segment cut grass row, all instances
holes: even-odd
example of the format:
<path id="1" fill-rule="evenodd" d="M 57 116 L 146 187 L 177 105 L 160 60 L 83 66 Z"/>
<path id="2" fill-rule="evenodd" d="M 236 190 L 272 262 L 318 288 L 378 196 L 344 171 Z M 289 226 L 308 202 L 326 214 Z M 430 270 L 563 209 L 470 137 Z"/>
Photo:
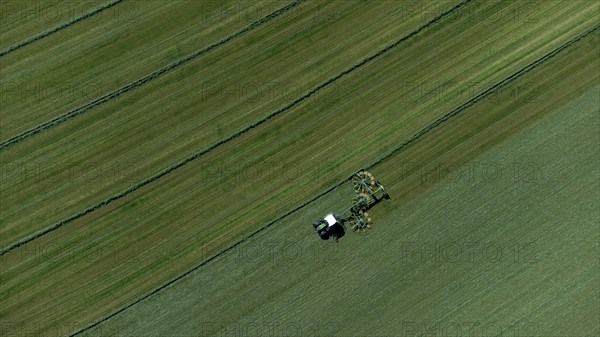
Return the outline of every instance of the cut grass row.
<path id="1" fill-rule="evenodd" d="M 113 7 L 124 0 L 112 0 L 112 1 L 102 4 L 86 12 L 74 17 L 72 12 L 74 9 L 69 9 L 70 13 L 67 17 L 65 21 L 47 30 L 42 31 L 34 35 L 13 44 L 0 50 L 0 57 L 1 57 L 20 48 L 24 47 L 39 40 L 79 22 L 89 18 Z M 5 20 L 4 15 L 3 16 L 3 20 Z M 5 46 L 0 46 L 1 48 Z"/>
<path id="2" fill-rule="evenodd" d="M 9 316 L 24 304 L 30 305 L 28 312 L 21 312 L 19 317 L 32 317 L 52 303 L 54 308 L 67 308 L 49 317 L 41 318 L 40 326 L 62 325 L 69 316 L 86 321 L 125 302 L 124 298 L 132 298 L 205 257 L 212 249 L 202 249 L 204 243 L 225 244 L 239 237 L 312 194 L 342 175 L 336 173 L 317 180 L 304 176 L 288 181 L 264 178 L 254 181 L 216 178 L 206 179 L 201 162 L 181 169 L 177 175 L 165 177 L 165 182 L 159 186 L 152 185 L 129 198 L 111 205 L 44 238 L 26 250 L 21 249 L 3 259 L 4 296 L 11 291 L 22 296 L 6 298 Z M 312 101 L 300 107 L 309 113 L 287 115 L 274 119 L 267 130 L 254 131 L 226 145 L 220 152 L 207 155 L 208 163 L 231 163 L 233 158 L 244 158 L 236 163 L 244 167 L 269 160 L 275 163 L 291 163 L 301 167 L 317 167 L 317 163 L 327 163 L 326 158 L 334 158 L 341 172 L 350 172 L 369 160 L 384 147 L 397 143 L 398 138 L 404 138 L 442 113 L 443 108 L 455 105 L 450 98 L 439 102 L 426 101 L 425 107 L 433 105 L 442 107 L 412 119 L 404 126 L 399 116 L 389 116 L 390 112 L 411 108 L 392 92 L 400 74 L 391 74 L 384 69 L 401 69 L 406 60 L 396 54 L 394 59 L 369 65 L 369 70 L 353 81 L 346 80 L 338 95 L 340 101 L 335 104 Z M 439 73 L 428 74 L 433 78 L 442 78 L 444 72 L 456 71 L 448 75 L 451 79 L 462 73 L 451 61 L 444 67 L 439 63 Z M 36 247 L 44 247 L 48 263 L 41 265 L 34 256 L 24 257 L 22 253 Z M 360 97 L 353 97 L 367 86 L 379 92 L 389 93 L 390 102 L 373 102 L 377 97 L 367 90 Z M 114 246 L 119 251 L 125 247 L 134 265 L 114 260 Z M 340 126 L 340 115 L 359 122 L 354 125 Z M 488 36 L 493 27 L 483 24 L 473 28 Z M 393 138 L 388 135 L 384 142 L 378 142 L 386 133 L 386 127 L 396 131 Z M 445 56 L 452 55 L 449 46 L 454 42 L 451 38 L 446 48 L 439 51 Z M 429 43 L 446 38 L 443 33 L 429 37 Z M 63 256 L 65 246 L 72 246 L 74 255 Z M 84 297 L 89 305 L 84 309 L 75 302 Z M 386 110 L 377 110 L 377 104 L 388 105 L 388 116 L 382 115 Z M 466 32 L 468 25 L 455 24 L 454 29 Z M 314 114 L 326 107 L 331 110 L 331 115 Z M 405 75 L 416 75 L 414 67 L 407 67 Z M 49 293 L 55 286 L 55 282 L 61 282 L 64 287 Z M 379 74 L 376 84 L 368 75 Z M 84 252 L 99 252 L 91 257 Z M 417 44 L 413 51 L 422 53 Z M 504 27 L 508 30 L 519 31 L 514 27 Z M 369 115 L 362 111 L 378 111 Z M 51 243 L 63 246 L 51 248 Z M 455 62 L 466 62 L 456 57 Z M 325 130 L 336 130 L 329 135 Z"/>
<path id="3" fill-rule="evenodd" d="M 0 15 L 1 19 L 0 28 L 0 46 L 1 54 L 12 47 L 30 39 L 49 33 L 53 31 L 63 29 L 77 22 L 76 19 L 83 20 L 95 15 L 109 15 L 116 18 L 118 12 L 125 17 L 133 7 L 133 1 L 127 1 L 127 5 L 116 8 L 111 8 L 124 0 L 114 0 L 110 1 L 102 0 L 96 0 L 81 2 L 71 2 L 65 3 L 34 0 L 25 0 L 21 1 L 4 1 L 0 9 Z M 90 13 L 94 13 L 90 16 L 85 15 Z M 90 20 L 97 20 L 95 17 Z M 105 10 L 109 11 L 102 13 Z M 94 12 L 99 9 L 100 11 Z"/>

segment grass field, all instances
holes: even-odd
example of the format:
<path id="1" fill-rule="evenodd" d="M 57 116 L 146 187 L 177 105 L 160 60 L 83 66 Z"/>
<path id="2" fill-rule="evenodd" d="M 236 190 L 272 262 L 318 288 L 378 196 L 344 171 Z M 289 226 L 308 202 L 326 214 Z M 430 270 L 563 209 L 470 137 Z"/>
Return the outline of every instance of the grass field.
<path id="1" fill-rule="evenodd" d="M 273 226 L 262 234 L 214 260 L 179 282 L 98 326 L 86 335 L 149 336 L 179 335 L 290 336 L 330 335 L 335 336 L 420 336 L 429 331 L 435 335 L 490 336 L 594 336 L 598 334 L 597 279 L 591 276 L 599 272 L 597 260 L 599 231 L 597 225 L 599 188 L 597 166 L 598 147 L 590 142 L 590 134 L 597 134 L 599 94 L 597 85 L 570 103 L 506 139 L 483 155 L 473 157 L 448 176 L 434 175 L 419 176 L 437 181 L 435 185 L 400 206 L 394 201 L 392 206 L 377 212 L 377 230 L 366 237 L 348 237 L 349 244 L 318 246 L 306 231 L 293 230 L 328 209 L 340 207 L 340 194 L 352 193 L 348 187 L 324 199 L 316 211 L 307 209 Z M 400 193 L 407 179 L 390 184 L 390 190 Z M 568 211 L 557 209 L 558 203 L 571 205 Z M 321 315 L 339 307 L 339 314 Z M 382 169 L 400 164 L 392 161 Z M 441 159 L 437 164 L 451 164 Z M 486 173 L 491 166 L 495 173 Z"/>
<path id="2" fill-rule="evenodd" d="M 478 1 L 404 2 L 393 1 L 259 2 L 124 1 L 80 21 L 41 22 L 19 14 L 30 6 L 48 12 L 34 1 L 3 11 L 0 51 L 65 22 L 59 30 L 1 56 L 2 114 L 0 121 L 0 247 L 0 315 L 2 335 L 177 336 L 426 336 L 551 336 L 599 336 L 599 221 L 600 4 L 596 1 Z M 347 206 L 353 194 L 345 178 L 362 167 L 370 169 L 392 194 L 392 200 L 370 211 L 376 227 L 365 236 L 349 234 L 337 243 L 321 242 L 309 225 L 324 214 Z M 70 19 L 110 2 L 79 4 Z"/>

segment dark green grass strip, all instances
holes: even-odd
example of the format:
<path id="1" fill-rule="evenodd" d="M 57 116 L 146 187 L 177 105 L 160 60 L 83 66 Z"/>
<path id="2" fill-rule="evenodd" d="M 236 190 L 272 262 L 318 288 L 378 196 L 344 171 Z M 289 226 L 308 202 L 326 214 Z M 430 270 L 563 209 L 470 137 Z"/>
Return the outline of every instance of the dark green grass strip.
<path id="1" fill-rule="evenodd" d="M 46 37 L 50 35 L 68 27 L 76 23 L 86 19 L 95 15 L 118 4 L 124 0 L 114 0 L 98 7 L 93 10 L 86 13 L 80 16 L 60 24 L 52 28 L 42 32 L 30 37 L 4 49 L 0 50 L 0 57 L 1 57 Z"/>
<path id="2" fill-rule="evenodd" d="M 276 116 L 288 110 L 334 82 L 347 75 L 387 52 L 409 38 L 414 36 L 439 20 L 472 0 L 464 0 L 464 1 L 441 14 L 422 26 L 392 43 L 356 64 L 313 88 L 313 89 L 284 106 L 238 131 L 222 139 L 166 168 L 154 175 L 100 202 L 24 238 L 3 248 L 0 252 L 1 256 L 15 249 L 55 230 L 83 216 L 126 196 L 127 195 L 145 186 L 178 169 L 222 145 L 234 139 L 264 123 Z"/>
<path id="3" fill-rule="evenodd" d="M 485 97 L 510 83 L 525 74 L 531 71 L 545 62 L 551 59 L 565 49 L 599 29 L 600 25 L 598 25 L 593 28 L 581 34 L 521 69 L 500 82 L 496 84 L 447 113 L 422 129 L 388 153 L 374 161 L 370 165 L 365 167 L 365 169 L 370 169 L 388 160 L 397 153 L 452 117 L 465 110 Z M 84 332 L 115 316 L 147 298 L 172 285 L 227 252 L 233 249 L 249 239 L 253 237 L 289 216 L 314 202 L 347 182 L 352 177 L 350 176 L 291 210 L 266 224 L 243 239 L 237 242 L 170 280 L 162 285 L 114 312 L 77 332 L 70 336 L 74 336 Z"/>
<path id="4" fill-rule="evenodd" d="M 257 20 L 224 38 L 219 40 L 184 57 L 135 81 L 128 84 L 70 111 L 34 127 L 0 143 L 0 150 L 16 144 L 36 134 L 49 129 L 65 122 L 96 107 L 113 100 L 121 95 L 139 87 L 169 72 L 226 43 L 258 27 L 263 25 L 288 11 L 306 0 L 296 0 Z"/>

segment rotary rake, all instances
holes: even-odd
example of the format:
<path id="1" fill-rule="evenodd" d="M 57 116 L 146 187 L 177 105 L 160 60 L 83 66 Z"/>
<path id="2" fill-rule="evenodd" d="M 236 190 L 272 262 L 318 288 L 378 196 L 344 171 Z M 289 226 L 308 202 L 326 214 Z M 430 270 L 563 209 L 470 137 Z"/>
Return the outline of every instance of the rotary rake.
<path id="1" fill-rule="evenodd" d="M 358 233 L 363 233 L 371 229 L 372 219 L 366 211 L 384 199 L 390 199 L 389 195 L 385 190 L 379 181 L 375 180 L 374 176 L 370 173 L 364 170 L 360 170 L 349 178 L 353 185 L 355 194 L 353 198 L 352 206 L 339 213 L 330 213 L 312 225 L 322 240 L 327 240 L 332 236 L 336 241 L 344 235 L 347 227 Z"/>

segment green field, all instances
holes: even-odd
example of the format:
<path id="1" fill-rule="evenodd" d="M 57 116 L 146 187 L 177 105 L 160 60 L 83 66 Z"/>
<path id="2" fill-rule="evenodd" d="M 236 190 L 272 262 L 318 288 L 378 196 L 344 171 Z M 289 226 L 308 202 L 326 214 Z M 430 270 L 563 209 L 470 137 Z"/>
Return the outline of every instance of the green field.
<path id="1" fill-rule="evenodd" d="M 597 136 L 599 91 L 597 85 L 569 104 L 508 138 L 482 155 L 474 157 L 449 176 L 425 176 L 439 183 L 403 204 L 394 201 L 389 208 L 377 212 L 378 229 L 365 237 L 348 237 L 348 243 L 324 246 L 317 245 L 306 230 L 294 230 L 321 213 L 308 209 L 278 223 L 261 234 L 219 257 L 179 282 L 98 326 L 86 335 L 149 336 L 183 335 L 264 336 L 295 336 L 323 335 L 344 336 L 399 336 L 424 334 L 429 328 L 438 335 L 487 336 L 501 331 L 503 336 L 598 336 L 597 278 L 598 231 L 596 218 L 600 209 L 596 201 L 600 196 L 597 166 L 598 148 L 591 141 Z M 317 211 L 339 207 L 340 193 L 352 193 L 349 188 L 324 199 Z M 402 179 L 389 185 L 390 190 L 399 194 L 404 186 Z M 340 310 L 324 319 L 321 313 Z M 561 204 L 570 205 L 570 210 L 556 209 Z M 382 170 L 398 163 L 388 163 Z M 486 173 L 492 167 L 495 173 Z"/>
<path id="2" fill-rule="evenodd" d="M 3 336 L 383 336 L 600 336 L 599 240 L 600 236 L 600 4 L 596 1 L 449 1 L 435 2 L 365 1 L 247 2 L 141 1 L 125 1 L 1 56 L 0 179 L 0 323 Z M 385 184 L 393 199 L 369 211 L 376 225 L 366 235 L 349 234 L 337 243 L 320 241 L 310 223 L 350 204 L 353 192 L 345 177 L 365 167 Z M 2 24 L 0 51 L 58 24 L 12 13 Z M 86 10 L 104 3 L 85 3 Z"/>

